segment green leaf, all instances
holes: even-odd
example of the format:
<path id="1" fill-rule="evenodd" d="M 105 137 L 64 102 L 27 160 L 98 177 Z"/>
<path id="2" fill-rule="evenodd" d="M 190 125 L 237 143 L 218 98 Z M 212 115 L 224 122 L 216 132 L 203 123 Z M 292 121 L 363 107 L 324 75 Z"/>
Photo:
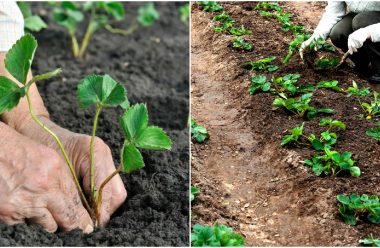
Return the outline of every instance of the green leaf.
<path id="1" fill-rule="evenodd" d="M 100 104 L 105 107 L 113 106 L 117 106 L 124 103 L 126 100 L 126 91 L 124 87 L 113 79 L 108 75 L 100 76 L 102 75 L 90 75 L 79 82 L 77 93 L 77 97 L 79 104 L 81 108 L 87 108 L 94 104 Z"/>
<path id="2" fill-rule="evenodd" d="M 4 61 L 5 62 L 5 66 L 9 73 L 21 83 L 26 85 L 27 76 L 31 66 L 37 46 L 37 42 L 34 37 L 30 34 L 26 34 L 17 41 L 8 52 Z"/>
<path id="3" fill-rule="evenodd" d="M 138 9 L 138 15 L 137 19 L 140 25 L 145 26 L 143 27 L 148 27 L 154 24 L 155 21 L 159 19 L 160 15 L 159 14 L 156 10 L 153 3 L 149 3 L 143 6 Z"/>
<path id="4" fill-rule="evenodd" d="M 133 143 L 134 142 L 136 138 L 143 130 L 147 128 L 148 122 L 148 113 L 147 108 L 145 104 L 138 104 L 131 106 L 122 116 L 120 120 L 125 135 L 129 141 L 129 142 Z"/>
<path id="5" fill-rule="evenodd" d="M 359 177 L 361 174 L 360 168 L 356 166 L 353 166 L 349 168 L 351 175 L 355 177 Z"/>
<path id="6" fill-rule="evenodd" d="M 39 16 L 35 15 L 33 16 L 31 16 L 24 19 L 24 27 L 29 30 L 32 31 L 37 32 L 45 28 L 47 28 L 47 25 Z"/>
<path id="7" fill-rule="evenodd" d="M 170 150 L 172 145 L 172 143 L 170 139 L 162 129 L 158 127 L 151 126 L 146 128 L 140 133 L 136 139 L 136 146 L 140 148 L 151 150 L 166 150 L 164 149 Z"/>
<path id="8" fill-rule="evenodd" d="M 349 196 L 342 194 L 341 194 L 337 196 L 337 200 L 341 203 L 347 205 L 351 204 L 350 203 L 350 199 Z"/>
<path id="9" fill-rule="evenodd" d="M 128 173 L 132 172 L 133 171 L 138 170 L 144 167 L 144 162 L 141 154 L 137 148 L 132 144 L 125 142 L 121 152 L 122 154 L 121 161 L 123 168 L 123 172 Z"/>
<path id="10" fill-rule="evenodd" d="M 105 10 L 110 14 L 118 21 L 120 21 L 124 19 L 125 15 L 125 10 L 123 4 L 120 2 L 105 2 Z"/>
<path id="11" fill-rule="evenodd" d="M 16 83 L 9 79 L 3 76 L 0 76 L 0 114 L 5 113 L 3 112 L 9 111 L 18 105 L 20 99 L 25 93 Z"/>

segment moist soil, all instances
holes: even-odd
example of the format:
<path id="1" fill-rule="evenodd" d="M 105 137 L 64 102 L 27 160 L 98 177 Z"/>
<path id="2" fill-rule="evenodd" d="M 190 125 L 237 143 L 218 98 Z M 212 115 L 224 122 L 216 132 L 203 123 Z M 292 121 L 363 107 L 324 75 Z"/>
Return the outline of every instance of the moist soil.
<path id="1" fill-rule="evenodd" d="M 39 88 L 52 119 L 60 125 L 73 131 L 90 134 L 94 109 L 86 110 L 79 109 L 76 100 L 76 88 L 80 80 L 90 73 L 106 73 L 125 85 L 131 103 L 147 102 L 151 123 L 163 127 L 173 141 L 173 149 L 169 152 L 143 152 L 146 168 L 130 174 L 121 176 L 128 192 L 128 199 L 111 218 L 109 225 L 105 228 L 99 228 L 90 234 L 83 234 L 79 229 L 68 232 L 47 233 L 38 224 L 20 224 L 13 226 L 0 224 L 0 245 L 5 246 L 156 246 L 187 246 L 189 242 L 188 214 L 189 210 L 188 196 L 189 146 L 187 124 L 189 99 L 189 37 L 188 25 L 179 20 L 178 8 L 185 3 L 156 3 L 156 7 L 161 16 L 159 20 L 152 28 L 140 29 L 128 36 L 115 35 L 103 30 L 98 31 L 92 38 L 85 61 L 76 60 L 72 58 L 70 40 L 66 31 L 52 23 L 50 17 L 51 11 L 34 2 L 34 11 L 41 14 L 49 25 L 48 29 L 35 34 L 39 44 L 33 67 L 34 73 L 42 73 L 59 67 L 63 69 L 62 75 L 56 79 L 40 83 Z M 115 164 L 119 163 L 119 154 L 124 136 L 119 130 L 118 118 L 122 113 L 122 109 L 108 109 L 101 114 L 97 135 L 109 145 L 113 153 Z M 128 27 L 142 3 L 125 3 L 126 19 L 116 25 L 120 27 Z M 84 33 L 84 26 L 80 32 Z"/>
<path id="2" fill-rule="evenodd" d="M 297 53 L 287 67 L 280 62 L 287 53 L 289 43 L 293 38 L 292 34 L 281 31 L 281 25 L 273 19 L 263 17 L 256 11 L 251 9 L 257 4 L 253 2 L 221 2 L 224 9 L 239 25 L 243 24 L 254 33 L 243 37 L 254 44 L 251 52 L 239 52 L 231 48 L 232 36 L 226 33 L 215 33 L 213 29 L 214 25 L 211 21 L 213 14 L 204 12 L 193 2 L 192 7 L 191 57 L 192 75 L 191 85 L 192 103 L 192 115 L 199 124 L 206 127 L 211 137 L 203 144 L 192 144 L 192 184 L 200 188 L 200 193 L 192 204 L 191 224 L 211 225 L 216 222 L 227 224 L 246 237 L 246 246 L 358 246 L 358 240 L 372 234 L 376 237 L 380 237 L 380 226 L 362 221 L 355 226 L 346 225 L 338 214 L 336 195 L 343 193 L 347 194 L 356 193 L 379 194 L 380 174 L 378 167 L 380 162 L 379 143 L 365 135 L 365 130 L 376 125 L 376 120 L 363 120 L 358 117 L 361 112 L 357 97 L 347 97 L 345 93 L 339 93 L 327 90 L 315 90 L 311 104 L 317 107 L 327 106 L 335 110 L 330 117 L 344 122 L 347 126 L 346 130 L 337 132 L 338 140 L 334 150 L 341 151 L 351 151 L 363 174 L 356 179 L 348 175 L 317 177 L 301 162 L 314 154 L 310 148 L 294 147 L 281 147 L 280 142 L 286 131 L 300 124 L 303 120 L 291 117 L 283 110 L 271 106 L 275 96 L 264 93 L 259 93 L 251 96 L 248 92 L 250 78 L 257 74 L 265 74 L 269 79 L 271 74 L 246 70 L 241 66 L 243 62 L 260 59 L 272 55 L 277 56 L 275 64 L 281 67 L 273 76 L 279 76 L 291 73 L 298 73 L 302 75 L 301 84 L 315 84 L 320 81 L 329 80 L 338 80 L 341 87 L 346 88 L 355 80 L 360 87 L 369 87 L 373 90 L 380 90 L 379 86 L 373 85 L 358 77 L 351 68 L 346 65 L 338 70 L 322 71 L 317 72 L 302 63 Z M 324 3 L 296 2 L 282 2 L 280 6 L 294 14 L 293 21 L 297 24 L 303 24 L 311 33 L 323 11 Z M 323 115 L 305 123 L 305 134 L 320 133 L 323 129 L 318 124 Z M 310 14 L 310 8 L 317 12 L 315 19 Z M 363 101 L 369 101 L 372 97 L 364 97 Z"/>

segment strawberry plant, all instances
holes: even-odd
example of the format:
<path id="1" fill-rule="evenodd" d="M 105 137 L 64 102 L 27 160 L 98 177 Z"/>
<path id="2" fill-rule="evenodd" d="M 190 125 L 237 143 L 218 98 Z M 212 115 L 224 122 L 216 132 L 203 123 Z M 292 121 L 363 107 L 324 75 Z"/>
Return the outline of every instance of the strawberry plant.
<path id="1" fill-rule="evenodd" d="M 271 81 L 277 93 L 280 94 L 287 91 L 291 93 L 293 95 L 297 93 L 298 87 L 294 84 L 298 82 L 298 81 L 301 76 L 300 74 L 288 74 L 282 77 L 278 77 L 276 78 L 272 77 Z"/>
<path id="2" fill-rule="evenodd" d="M 200 1 L 198 2 L 197 2 L 200 7 L 201 5 L 202 10 L 206 12 L 218 12 L 224 10 L 224 8 L 216 2 L 214 1 Z"/>
<path id="3" fill-rule="evenodd" d="M 283 60 L 282 62 L 285 64 L 287 64 L 289 63 L 291 58 L 292 58 L 294 52 L 299 50 L 301 46 L 301 44 L 305 41 L 310 38 L 310 34 L 299 34 L 290 42 L 289 43 L 288 53 L 286 56 Z"/>
<path id="4" fill-rule="evenodd" d="M 31 66 L 37 46 L 37 42 L 32 35 L 28 34 L 18 40 L 7 53 L 4 61 L 6 69 L 14 78 L 10 78 L 0 75 L 0 114 L 11 110 L 16 107 L 22 97 L 26 97 L 31 117 L 35 122 L 55 140 L 68 167 L 84 206 L 97 225 L 100 215 L 100 209 L 102 201 L 102 193 L 104 188 L 111 179 L 120 172 L 130 173 L 145 166 L 139 149 L 156 150 L 170 150 L 172 144 L 170 139 L 161 128 L 153 126 L 148 126 L 148 112 L 145 104 L 138 104 L 130 106 L 125 89 L 122 85 L 107 75 L 90 75 L 79 82 L 77 93 L 77 97 L 80 107 L 87 108 L 91 106 L 95 106 L 95 114 L 89 150 L 90 158 L 90 186 L 91 192 L 88 200 L 83 193 L 82 187 L 75 173 L 73 165 L 59 137 L 42 122 L 34 113 L 31 99 L 29 93 L 30 86 L 40 81 L 52 78 L 60 73 L 62 69 L 57 69 L 47 73 L 39 75 L 35 75 L 32 79 L 28 80 L 27 76 Z M 125 111 L 120 120 L 121 125 L 125 138 L 124 144 L 121 153 L 121 165 L 96 188 L 94 181 L 94 142 L 97 128 L 98 118 L 104 108 L 121 106 Z M 14 80 L 15 78 L 21 85 L 20 87 Z"/>
<path id="5" fill-rule="evenodd" d="M 243 38 L 238 36 L 239 37 L 234 37 L 233 40 L 232 47 L 235 48 L 242 50 L 248 50 L 248 51 L 252 49 L 253 47 L 252 43 L 248 42 Z"/>
<path id="6" fill-rule="evenodd" d="M 192 136 L 198 143 L 202 143 L 207 139 L 209 138 L 209 135 L 206 128 L 202 126 L 197 124 L 195 120 L 192 117 L 191 120 L 191 132 Z"/>
<path id="7" fill-rule="evenodd" d="M 251 78 L 251 85 L 250 83 L 249 93 L 252 95 L 256 93 L 256 92 L 260 90 L 263 92 L 269 92 L 271 87 L 271 85 L 269 81 L 268 83 L 266 76 L 260 75 L 258 75 Z"/>
<path id="8" fill-rule="evenodd" d="M 379 199 L 377 195 L 373 195 L 369 196 L 365 194 L 359 195 L 355 194 L 347 195 L 341 194 L 336 197 L 339 203 L 338 208 L 339 212 L 343 219 L 346 224 L 352 225 L 356 225 L 359 219 L 365 219 L 372 223 L 376 224 L 380 224 L 380 206 Z"/>
<path id="9" fill-rule="evenodd" d="M 214 16 L 212 20 L 215 22 L 220 22 L 221 24 L 221 25 L 214 28 L 214 31 L 217 32 L 222 32 L 226 31 L 232 27 L 234 26 L 235 22 L 231 17 L 223 12 L 224 13 L 222 13 L 218 15 Z"/>
<path id="10" fill-rule="evenodd" d="M 266 10 L 282 12 L 282 8 L 280 7 L 278 3 L 274 2 L 260 2 L 256 5 L 255 9 L 262 10 Z"/>
<path id="11" fill-rule="evenodd" d="M 315 117 L 318 113 L 332 113 L 333 111 L 332 109 L 326 108 L 316 109 L 316 108 L 309 105 L 311 101 L 312 93 L 308 93 L 303 95 L 299 98 L 298 99 L 294 98 L 279 97 L 274 100 L 273 103 L 274 106 L 285 108 L 287 110 L 297 117 L 301 118 L 306 117 L 307 119 L 311 119 Z"/>
<path id="12" fill-rule="evenodd" d="M 229 31 L 230 33 L 230 34 L 238 36 L 244 35 L 248 35 L 252 34 L 252 31 L 251 31 L 247 29 L 246 29 L 244 25 L 241 25 L 240 29 L 239 27 L 231 27 Z"/>
<path id="13" fill-rule="evenodd" d="M 314 69 L 317 70 L 326 70 L 334 68 L 340 63 L 340 58 L 338 57 L 322 57 L 318 59 L 314 62 Z"/>
<path id="14" fill-rule="evenodd" d="M 271 65 L 270 63 L 274 61 L 276 58 L 275 56 L 271 56 L 255 61 L 248 61 L 243 64 L 243 66 L 244 68 L 253 70 L 258 71 L 266 70 L 269 72 L 273 72 L 278 70 L 279 68 L 279 67 L 275 65 Z"/>
<path id="15" fill-rule="evenodd" d="M 200 191 L 197 187 L 193 186 L 191 186 L 190 196 L 190 200 L 193 201 L 195 199 L 196 195 L 200 193 Z"/>
<path id="16" fill-rule="evenodd" d="M 190 12 L 190 8 L 188 3 L 186 4 L 185 4 L 179 7 L 180 20 L 184 23 L 187 23 L 189 19 Z"/>
<path id="17" fill-rule="evenodd" d="M 367 129 L 366 131 L 366 135 L 378 141 L 379 143 L 380 141 L 380 122 L 378 122 L 376 126 L 377 127 Z"/>
<path id="18" fill-rule="evenodd" d="M 380 239 L 375 239 L 372 234 L 370 235 L 366 238 L 359 240 L 359 244 L 360 243 L 364 245 L 369 245 L 375 247 L 380 247 Z"/>
<path id="19" fill-rule="evenodd" d="M 338 86 L 338 82 L 337 80 L 333 80 L 331 81 L 322 81 L 318 83 L 317 84 L 317 88 L 321 88 L 328 89 L 339 92 L 343 91 L 343 89 Z"/>
<path id="20" fill-rule="evenodd" d="M 191 235 L 192 246 L 195 247 L 205 246 L 212 247 L 235 247 L 244 246 L 244 238 L 240 234 L 234 233 L 232 229 L 224 225 L 216 223 L 215 225 L 211 227 L 207 226 L 203 226 L 196 223 L 193 227 L 193 231 Z"/>
<path id="21" fill-rule="evenodd" d="M 347 129 L 346 128 L 346 125 L 342 122 L 338 120 L 334 120 L 330 118 L 322 118 L 319 124 L 321 126 L 328 126 L 328 130 L 330 130 L 335 127 L 337 127 L 343 130 Z"/>
<path id="22" fill-rule="evenodd" d="M 312 51 L 318 51 L 318 50 L 334 52 L 335 50 L 334 46 L 330 45 L 325 39 L 321 38 L 316 38 L 318 39 L 315 39 L 310 43 L 309 48 Z"/>
<path id="23" fill-rule="evenodd" d="M 357 85 L 358 84 L 354 81 L 353 80 L 352 87 L 348 87 L 345 91 L 349 94 L 347 95 L 348 97 L 353 96 L 360 96 L 358 97 L 368 96 L 370 93 L 370 91 L 368 87 L 360 89 L 359 88 Z"/>
<path id="24" fill-rule="evenodd" d="M 18 1 L 17 4 L 19 8 L 22 13 L 24 20 L 24 26 L 25 30 L 35 32 L 37 32 L 43 29 L 47 28 L 47 24 L 42 20 L 40 16 L 36 15 L 33 15 L 32 11 L 30 7 L 29 3 L 22 1 Z"/>
<path id="25" fill-rule="evenodd" d="M 303 135 L 304 123 L 304 121 L 300 126 L 294 127 L 296 128 L 291 129 L 290 134 L 286 135 L 282 138 L 281 145 L 285 145 L 294 142 L 299 144 L 299 138 Z"/>
<path id="26" fill-rule="evenodd" d="M 346 151 L 342 153 L 325 148 L 322 155 L 315 154 L 310 160 L 304 160 L 304 163 L 312 168 L 313 173 L 318 176 L 323 175 L 321 174 L 328 175 L 336 175 L 341 172 L 348 171 L 352 176 L 356 177 L 360 176 L 361 172 L 359 167 L 353 165 L 357 162 L 351 159 L 352 153 Z"/>
<path id="27" fill-rule="evenodd" d="M 365 102 L 362 102 L 359 100 L 360 105 L 364 114 L 363 113 L 363 117 L 365 116 L 366 119 L 371 119 L 379 115 L 380 113 L 380 102 L 378 98 L 379 96 L 378 92 L 374 91 L 373 95 L 374 99 L 374 100 L 369 103 Z"/>

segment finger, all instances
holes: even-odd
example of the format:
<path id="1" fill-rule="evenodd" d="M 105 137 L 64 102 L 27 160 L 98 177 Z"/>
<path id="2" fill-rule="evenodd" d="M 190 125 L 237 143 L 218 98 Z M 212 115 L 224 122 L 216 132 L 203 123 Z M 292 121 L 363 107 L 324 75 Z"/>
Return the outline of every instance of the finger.
<path id="1" fill-rule="evenodd" d="M 39 224 L 48 232 L 54 233 L 57 230 L 58 226 L 51 213 L 46 209 L 39 209 L 39 212 L 35 214 L 35 215 L 28 219 L 32 222 Z"/>
<path id="2" fill-rule="evenodd" d="M 120 176 L 121 175 L 117 175 L 110 181 L 112 188 L 112 196 L 110 206 L 110 213 L 113 214 L 125 201 L 127 197 L 127 192 L 125 188 L 124 184 Z"/>

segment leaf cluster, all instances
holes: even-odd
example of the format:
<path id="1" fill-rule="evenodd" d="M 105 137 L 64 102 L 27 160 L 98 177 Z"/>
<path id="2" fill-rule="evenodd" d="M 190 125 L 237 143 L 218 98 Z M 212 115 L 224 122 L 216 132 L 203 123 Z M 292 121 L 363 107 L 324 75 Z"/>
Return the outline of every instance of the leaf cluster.
<path id="1" fill-rule="evenodd" d="M 189 19 L 190 13 L 190 7 L 188 3 L 185 4 L 179 7 L 180 20 L 184 23 L 187 23 Z"/>
<path id="2" fill-rule="evenodd" d="M 211 227 L 207 226 L 203 226 L 196 223 L 193 227 L 193 231 L 191 235 L 192 245 L 194 247 L 208 246 L 209 247 L 239 247 L 244 246 L 244 238 L 239 234 L 233 232 L 233 229 L 225 225 L 220 224 L 216 223 L 215 225 Z"/>
<path id="3" fill-rule="evenodd" d="M 359 240 L 359 244 L 360 243 L 364 245 L 370 245 L 374 247 L 380 247 L 380 239 L 375 239 L 372 235 L 372 234 L 370 235 L 366 238 Z"/>
<path id="4" fill-rule="evenodd" d="M 246 50 L 248 51 L 252 49 L 253 48 L 253 44 L 249 42 L 248 42 L 242 37 L 238 36 L 233 38 L 233 42 L 232 44 L 233 48 L 236 48 L 242 50 Z"/>
<path id="5" fill-rule="evenodd" d="M 355 194 L 347 195 L 341 194 L 336 197 L 339 203 L 338 208 L 339 212 L 346 224 L 352 225 L 356 225 L 359 219 L 362 218 L 367 220 L 372 223 L 376 224 L 380 224 L 380 206 L 379 199 L 377 195 L 373 195 L 369 196 L 365 194 L 359 195 Z"/>
<path id="6" fill-rule="evenodd" d="M 208 12 L 217 12 L 222 11 L 225 9 L 215 1 L 197 1 L 198 5 L 201 6 L 203 11 Z"/>
<path id="7" fill-rule="evenodd" d="M 338 57 L 323 57 L 318 59 L 314 62 L 314 66 L 313 64 L 315 70 L 326 70 L 335 68 L 340 62 L 340 58 Z"/>
<path id="8" fill-rule="evenodd" d="M 321 38 L 317 38 L 312 41 L 309 46 L 309 49 L 313 51 L 328 51 L 333 52 L 335 51 L 335 47 L 329 44 L 325 39 Z"/>
<path id="9" fill-rule="evenodd" d="M 195 199 L 196 195 L 197 195 L 201 192 L 200 191 L 197 187 L 193 186 L 191 186 L 190 196 L 190 200 L 193 201 Z"/>
<path id="10" fill-rule="evenodd" d="M 295 38 L 291 41 L 289 43 L 288 49 L 288 53 L 282 62 L 285 64 L 288 64 L 293 55 L 294 52 L 299 50 L 303 42 L 310 38 L 310 34 L 297 34 Z"/>
<path id="11" fill-rule="evenodd" d="M 198 143 L 202 143 L 207 139 L 209 138 L 209 135 L 206 128 L 202 126 L 197 124 L 195 120 L 192 117 L 191 120 L 191 132 L 192 136 Z"/>
<path id="12" fill-rule="evenodd" d="M 366 117 L 366 119 L 371 119 L 379 115 L 380 115 L 380 105 L 379 96 L 378 92 L 374 91 L 373 96 L 373 100 L 370 101 L 370 103 L 365 102 L 361 102 L 359 101 L 363 112 Z"/>
<path id="13" fill-rule="evenodd" d="M 234 26 L 229 29 L 230 34 L 238 36 L 244 35 L 248 35 L 252 34 L 252 31 L 248 30 L 244 25 L 239 26 L 241 27 L 236 27 Z"/>
<path id="14" fill-rule="evenodd" d="M 360 89 L 355 81 L 353 81 L 352 86 L 348 87 L 346 90 L 346 92 L 349 94 L 347 95 L 348 97 L 352 96 L 356 96 L 360 97 L 367 96 L 370 94 L 370 91 L 368 87 L 362 88 Z"/>
<path id="15" fill-rule="evenodd" d="M 340 92 L 344 90 L 338 86 L 338 81 L 336 80 L 332 80 L 330 81 L 322 81 L 318 83 L 317 84 L 317 88 L 329 89 L 335 91 Z"/>
<path id="16" fill-rule="evenodd" d="M 270 64 L 272 62 L 277 58 L 274 56 L 270 56 L 256 61 L 248 61 L 243 64 L 243 67 L 247 69 L 258 71 L 266 70 L 269 72 L 274 72 L 278 70 L 279 68 L 278 66 Z"/>
<path id="17" fill-rule="evenodd" d="M 224 12 L 220 14 L 213 17 L 212 21 L 215 22 L 220 22 L 221 25 L 214 28 L 214 31 L 217 32 L 222 32 L 226 31 L 232 27 L 234 26 L 235 22 L 231 17 Z"/>
<path id="18" fill-rule="evenodd" d="M 367 129 L 366 131 L 366 135 L 378 141 L 379 143 L 380 141 L 380 122 L 378 122 L 376 126 L 377 127 Z"/>
<path id="19" fill-rule="evenodd" d="M 34 32 L 38 32 L 43 29 L 47 28 L 47 25 L 42 19 L 39 15 L 35 15 L 33 14 L 29 3 L 22 1 L 18 1 L 17 4 L 19 8 L 22 13 L 24 20 L 24 26 L 25 30 L 31 31 Z"/>

